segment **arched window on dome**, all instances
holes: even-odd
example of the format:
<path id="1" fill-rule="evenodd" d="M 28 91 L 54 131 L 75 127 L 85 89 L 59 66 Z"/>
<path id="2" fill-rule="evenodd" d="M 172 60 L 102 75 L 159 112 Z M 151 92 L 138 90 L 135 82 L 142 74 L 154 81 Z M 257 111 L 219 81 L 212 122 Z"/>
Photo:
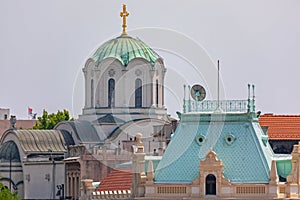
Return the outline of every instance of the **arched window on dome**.
<path id="1" fill-rule="evenodd" d="M 98 80 L 98 83 L 95 83 L 95 88 L 96 86 L 95 91 L 95 107 L 98 108 L 100 107 L 100 103 L 101 103 L 100 99 L 101 91 L 104 90 L 100 87 L 103 85 L 100 84 L 100 80 Z"/>
<path id="2" fill-rule="evenodd" d="M 92 78 L 91 83 L 91 107 L 94 107 L 94 81 Z"/>
<path id="3" fill-rule="evenodd" d="M 140 79 L 136 79 L 135 84 L 135 107 L 137 108 L 141 108 L 142 106 L 142 80 Z"/>
<path id="4" fill-rule="evenodd" d="M 108 107 L 114 107 L 115 105 L 115 80 L 113 79 L 109 79 L 108 82 Z"/>
<path id="5" fill-rule="evenodd" d="M 159 87 L 158 80 L 156 80 L 156 104 L 158 108 L 159 100 Z"/>

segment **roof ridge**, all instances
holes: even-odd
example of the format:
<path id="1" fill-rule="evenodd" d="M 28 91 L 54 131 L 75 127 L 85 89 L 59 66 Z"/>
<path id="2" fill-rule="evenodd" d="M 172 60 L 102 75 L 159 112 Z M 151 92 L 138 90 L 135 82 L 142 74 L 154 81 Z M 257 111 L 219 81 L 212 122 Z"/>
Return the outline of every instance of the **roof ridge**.
<path id="1" fill-rule="evenodd" d="M 263 114 L 259 117 L 300 117 L 300 114 L 270 114 L 266 113 L 268 114 Z"/>

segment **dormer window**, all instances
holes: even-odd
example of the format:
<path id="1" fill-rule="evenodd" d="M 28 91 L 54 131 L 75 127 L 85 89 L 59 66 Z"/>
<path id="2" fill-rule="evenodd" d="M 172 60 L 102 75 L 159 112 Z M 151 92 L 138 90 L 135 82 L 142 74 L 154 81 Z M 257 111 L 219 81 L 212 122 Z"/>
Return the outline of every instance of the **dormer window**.
<path id="1" fill-rule="evenodd" d="M 197 144 L 201 146 L 205 143 L 206 137 L 204 135 L 200 134 L 198 136 L 197 135 L 195 139 L 197 143 Z"/>
<path id="2" fill-rule="evenodd" d="M 225 136 L 225 141 L 227 145 L 232 145 L 236 139 L 234 135 L 230 134 L 229 134 Z"/>

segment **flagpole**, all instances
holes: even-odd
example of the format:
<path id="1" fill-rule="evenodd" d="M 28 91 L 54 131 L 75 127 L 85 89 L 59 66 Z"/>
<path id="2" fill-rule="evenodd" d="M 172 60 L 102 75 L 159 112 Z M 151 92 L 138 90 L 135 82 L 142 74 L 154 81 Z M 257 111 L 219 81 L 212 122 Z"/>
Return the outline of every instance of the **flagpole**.
<path id="1" fill-rule="evenodd" d="M 219 100 L 220 102 L 219 95 L 219 59 L 217 62 L 217 105 L 219 109 Z"/>

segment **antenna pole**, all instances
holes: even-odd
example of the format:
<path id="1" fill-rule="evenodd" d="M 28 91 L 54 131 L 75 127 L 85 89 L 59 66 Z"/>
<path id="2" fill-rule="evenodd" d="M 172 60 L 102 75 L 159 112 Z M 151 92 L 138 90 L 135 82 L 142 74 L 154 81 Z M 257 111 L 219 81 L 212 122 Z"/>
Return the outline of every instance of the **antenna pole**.
<path id="1" fill-rule="evenodd" d="M 253 112 L 255 112 L 255 87 L 253 83 L 252 88 L 252 92 L 253 92 L 252 96 L 253 94 L 252 99 L 252 104 L 253 108 L 252 106 Z"/>
<path id="2" fill-rule="evenodd" d="M 250 97 L 251 99 L 250 94 L 250 84 L 248 84 L 248 101 L 247 110 L 249 114 L 250 110 L 250 103 L 251 105 L 250 101 Z"/>
<path id="3" fill-rule="evenodd" d="M 186 86 L 184 83 L 184 93 L 183 106 L 183 112 L 186 113 Z"/>
<path id="4" fill-rule="evenodd" d="M 191 88 L 189 84 L 188 87 L 189 94 L 188 98 L 189 96 L 188 101 L 188 112 L 191 112 L 191 103 L 190 96 Z"/>
<path id="5" fill-rule="evenodd" d="M 219 99 L 220 101 L 219 96 L 219 69 L 220 71 L 219 66 L 219 59 L 217 62 L 217 70 L 218 70 L 217 74 L 218 72 L 217 77 L 217 105 L 219 109 Z"/>

